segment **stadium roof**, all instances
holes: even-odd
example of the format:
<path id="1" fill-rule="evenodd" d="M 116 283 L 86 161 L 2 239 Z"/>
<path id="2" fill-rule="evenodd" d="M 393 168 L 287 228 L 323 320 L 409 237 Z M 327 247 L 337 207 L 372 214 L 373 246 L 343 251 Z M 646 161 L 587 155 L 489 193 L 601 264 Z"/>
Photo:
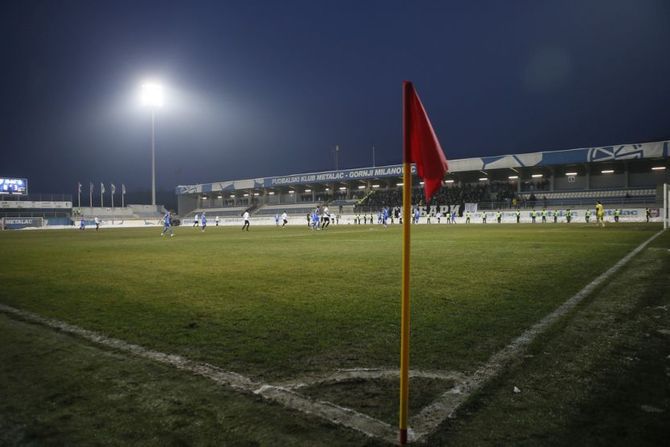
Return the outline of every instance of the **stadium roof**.
<path id="1" fill-rule="evenodd" d="M 569 164 L 607 162 L 625 160 L 670 158 L 670 141 L 665 141 L 563 150 L 499 156 L 459 159 L 449 160 L 449 173 L 480 171 L 484 170 L 555 166 Z M 235 180 L 193 185 L 179 185 L 176 189 L 176 194 L 188 194 L 255 189 L 272 188 L 310 183 L 326 183 L 376 179 L 402 176 L 402 164 L 371 167 L 297 174 L 241 180 Z M 416 173 L 413 166 L 411 172 Z"/>

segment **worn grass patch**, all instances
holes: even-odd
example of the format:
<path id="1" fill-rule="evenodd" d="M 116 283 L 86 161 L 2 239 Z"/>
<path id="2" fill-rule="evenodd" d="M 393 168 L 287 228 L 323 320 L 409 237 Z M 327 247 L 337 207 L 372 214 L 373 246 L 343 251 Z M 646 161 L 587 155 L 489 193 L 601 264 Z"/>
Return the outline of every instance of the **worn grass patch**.
<path id="1" fill-rule="evenodd" d="M 304 388 L 299 391 L 315 399 L 329 401 L 344 407 L 353 409 L 359 412 L 396 426 L 399 403 L 399 384 L 398 379 L 354 379 L 336 383 L 321 384 Z M 410 395 L 409 406 L 411 413 L 417 413 L 423 408 L 434 400 L 436 396 L 445 392 L 454 385 L 454 380 L 420 378 L 410 378 L 410 386 L 412 391 Z"/>
<path id="2" fill-rule="evenodd" d="M 238 393 L 204 379 L 149 361 L 103 349 L 43 327 L 12 320 L 0 313 L 0 397 L 0 445 L 132 445 L 153 446 L 208 445 L 252 446 L 265 445 L 325 446 L 342 445 L 384 445 L 363 435 L 266 402 L 255 396 Z"/>
<path id="3" fill-rule="evenodd" d="M 565 319 L 535 341 L 527 357 L 518 361 L 502 376 L 488 385 L 462 408 L 457 419 L 446 422 L 427 443 L 441 445 L 649 445 L 664 445 L 670 434 L 670 330 L 670 300 L 670 236 L 666 233 L 635 259 L 608 284 Z M 514 394 L 514 387 L 522 391 Z"/>

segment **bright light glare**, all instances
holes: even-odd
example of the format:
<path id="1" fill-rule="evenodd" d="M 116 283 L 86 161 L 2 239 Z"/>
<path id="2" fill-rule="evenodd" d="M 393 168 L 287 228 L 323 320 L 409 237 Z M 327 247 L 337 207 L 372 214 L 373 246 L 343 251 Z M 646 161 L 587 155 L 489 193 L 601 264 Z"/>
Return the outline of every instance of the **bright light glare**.
<path id="1" fill-rule="evenodd" d="M 340 191 L 345 191 L 347 188 L 343 186 L 338 188 Z"/>
<path id="2" fill-rule="evenodd" d="M 146 106 L 155 107 L 162 107 L 164 104 L 164 99 L 163 88 L 160 84 L 153 82 L 146 82 L 141 85 L 141 96 L 140 96 L 142 105 Z"/>
<path id="3" fill-rule="evenodd" d="M 372 188 L 378 188 L 381 186 L 378 184 L 374 184 L 373 183 Z"/>
<path id="4" fill-rule="evenodd" d="M 479 181 L 487 181 L 488 179 L 488 177 L 483 177 L 479 178 Z"/>
<path id="5" fill-rule="evenodd" d="M 601 173 L 604 174 L 610 174 L 614 173 L 614 170 L 602 170 Z"/>
<path id="6" fill-rule="evenodd" d="M 454 180 L 452 179 L 447 179 L 449 180 L 445 180 L 444 183 L 448 183 L 449 184 L 454 183 Z"/>
<path id="7" fill-rule="evenodd" d="M 365 189 L 366 186 L 364 185 L 360 185 L 359 184 L 358 189 Z"/>
<path id="8" fill-rule="evenodd" d="M 515 180 L 519 178 L 517 175 L 511 175 L 513 176 L 508 176 L 508 179 L 513 180 Z"/>
<path id="9" fill-rule="evenodd" d="M 665 170 L 667 168 L 664 166 L 656 166 L 651 168 L 652 170 L 657 171 Z"/>
<path id="10" fill-rule="evenodd" d="M 305 189 L 304 193 L 305 192 L 306 193 L 310 193 L 313 191 L 310 189 Z"/>
<path id="11" fill-rule="evenodd" d="M 543 176 L 543 174 L 534 174 L 530 177 L 535 178 L 542 178 Z"/>
<path id="12" fill-rule="evenodd" d="M 568 176 L 575 176 L 579 173 L 575 172 L 566 172 L 565 175 Z"/>

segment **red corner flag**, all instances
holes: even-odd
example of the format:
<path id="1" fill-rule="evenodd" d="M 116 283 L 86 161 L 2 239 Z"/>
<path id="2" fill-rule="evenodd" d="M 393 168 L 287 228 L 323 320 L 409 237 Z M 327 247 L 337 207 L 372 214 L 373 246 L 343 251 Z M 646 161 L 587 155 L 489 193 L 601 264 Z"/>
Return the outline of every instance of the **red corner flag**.
<path id="1" fill-rule="evenodd" d="M 433 194 L 440 188 L 444 175 L 448 169 L 447 161 L 427 114 L 411 82 L 404 80 L 403 85 L 405 142 L 404 153 L 404 162 L 416 164 L 418 175 L 423 179 L 426 202 L 428 203 Z"/>

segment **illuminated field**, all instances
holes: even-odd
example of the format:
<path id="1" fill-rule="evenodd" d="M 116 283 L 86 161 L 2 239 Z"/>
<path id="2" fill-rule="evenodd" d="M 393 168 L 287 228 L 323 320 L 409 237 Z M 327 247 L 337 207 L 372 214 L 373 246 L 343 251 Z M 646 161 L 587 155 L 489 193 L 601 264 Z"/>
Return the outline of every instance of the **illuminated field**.
<path id="1" fill-rule="evenodd" d="M 181 355 L 263 382 L 278 383 L 355 368 L 398 368 L 401 227 L 342 225 L 323 231 L 310 231 L 305 227 L 253 227 L 249 233 L 231 227 L 210 228 L 204 233 L 190 227 L 177 227 L 173 239 L 159 237 L 160 229 L 1 232 L 0 247 L 5 262 L 0 272 L 0 303 L 64 321 L 155 350 Z M 603 228 L 584 225 L 417 225 L 412 231 L 412 319 L 411 364 L 412 370 L 473 372 L 490 357 L 660 229 L 658 225 L 628 224 Z M 368 391 L 365 398 L 350 398 L 357 390 L 311 389 L 309 395 L 339 402 L 394 425 L 397 385 L 392 381 Z M 414 411 L 426 404 L 447 385 L 425 381 L 416 385 Z M 314 441 L 309 434 L 282 441 L 308 445 Z M 277 408 L 252 399 L 269 419 Z M 353 433 L 349 443 L 376 442 Z M 667 248 L 670 244 L 667 233 L 653 244 Z M 0 417 L 19 405 L 14 403 L 0 406 Z M 5 334 L 14 334 L 7 319 L 3 316 Z M 267 445 L 269 437 L 255 440 Z M 86 374 L 79 370 L 80 380 L 86 380 Z M 221 401 L 239 398 L 225 395 Z"/>

